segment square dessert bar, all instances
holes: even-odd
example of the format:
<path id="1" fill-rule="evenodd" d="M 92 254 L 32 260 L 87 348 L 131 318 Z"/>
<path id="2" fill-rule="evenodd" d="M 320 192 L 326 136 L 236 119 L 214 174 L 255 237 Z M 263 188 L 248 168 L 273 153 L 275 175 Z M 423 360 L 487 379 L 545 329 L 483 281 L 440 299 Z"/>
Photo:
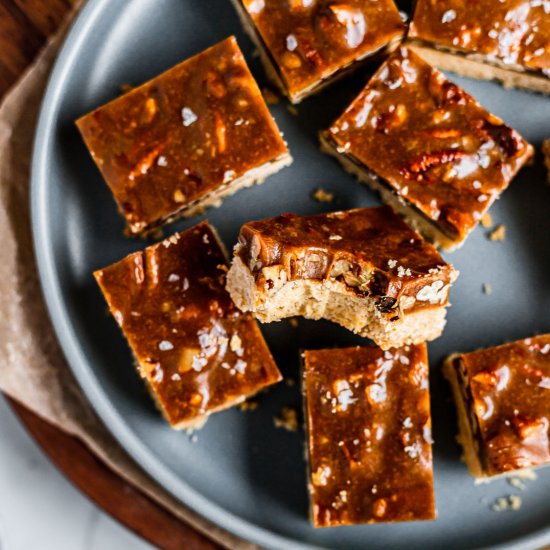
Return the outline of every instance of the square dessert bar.
<path id="1" fill-rule="evenodd" d="M 120 326 L 134 355 L 139 372 L 148 384 L 151 393 L 168 422 L 176 429 L 199 427 L 209 414 L 231 406 L 282 378 L 256 323 L 250 315 L 241 313 L 234 305 L 224 287 L 227 267 L 224 251 L 212 227 L 206 221 L 202 223 L 94 273 L 114 317 Z"/>
<path id="2" fill-rule="evenodd" d="M 210 206 L 218 206 L 223 198 L 242 188 L 261 182 L 268 176 L 291 163 L 292 158 L 249 70 L 234 37 L 230 38 L 185 61 L 150 81 L 79 119 L 77 125 L 91 154 L 112 192 L 120 210 L 132 232 L 137 233 L 181 216 L 191 216 Z"/>
<path id="3" fill-rule="evenodd" d="M 345 2 L 328 2 L 324 0 L 232 0 L 247 31 L 256 44 L 269 77 L 293 103 L 297 103 L 358 64 L 361 60 L 372 60 L 392 50 L 404 34 L 405 26 L 395 5 L 392 0 L 349 0 Z"/>
<path id="4" fill-rule="evenodd" d="M 384 349 L 411 343 L 418 343 L 437 338 L 443 330 L 450 288 L 457 275 L 452 266 L 445 263 L 434 247 L 409 228 L 389 207 L 359 209 L 312 216 L 285 215 L 247 223 L 241 228 L 226 286 L 237 306 L 243 311 L 252 311 L 261 322 L 270 322 L 297 315 L 313 319 L 325 318 L 373 340 Z"/>
<path id="5" fill-rule="evenodd" d="M 410 45 L 436 66 L 475 78 L 499 80 L 506 85 L 524 88 L 539 92 L 550 93 L 550 11 L 546 0 L 478 0 L 474 2 L 465 2 L 461 0 L 417 0 L 408 36 Z"/>
<path id="6" fill-rule="evenodd" d="M 303 385 L 309 461 L 309 486 L 311 501 L 311 520 L 316 528 L 352 524 L 435 519 L 427 349 L 425 344 L 384 351 L 374 347 L 305 351 L 303 358 Z"/>
<path id="7" fill-rule="evenodd" d="M 402 47 L 391 56 L 342 115 L 321 137 L 323 150 L 335 156 L 347 170 L 379 192 L 384 199 L 414 227 L 440 247 L 449 250 L 460 246 L 483 215 L 533 153 L 533 148 L 514 130 L 479 105 L 474 99 L 411 51 Z"/>
<path id="8" fill-rule="evenodd" d="M 472 475 L 480 478 L 508 474 L 517 474 L 518 470 L 550 464 L 550 335 L 543 335 L 471 353 L 451 355 L 446 361 L 444 371 L 451 384 L 458 411 L 459 425 L 459 440 L 463 447 L 465 460 Z"/>

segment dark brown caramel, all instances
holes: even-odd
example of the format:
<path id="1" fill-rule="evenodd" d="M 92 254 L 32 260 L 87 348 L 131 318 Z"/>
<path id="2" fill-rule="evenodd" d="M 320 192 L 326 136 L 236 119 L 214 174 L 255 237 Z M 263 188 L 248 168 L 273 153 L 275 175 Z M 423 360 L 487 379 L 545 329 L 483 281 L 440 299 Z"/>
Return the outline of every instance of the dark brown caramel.
<path id="1" fill-rule="evenodd" d="M 134 254 L 94 274 L 109 305 L 111 312 L 121 328 L 136 358 L 141 374 L 147 381 L 164 415 L 173 427 L 184 427 L 212 412 L 229 406 L 267 386 L 279 381 L 281 377 L 256 323 L 250 315 L 242 313 L 236 308 L 225 290 L 226 258 L 214 232 L 206 221 L 192 228 Z"/>
<path id="2" fill-rule="evenodd" d="M 462 383 L 473 425 L 472 432 L 476 435 L 480 461 L 485 474 L 491 476 L 550 463 L 550 335 L 543 335 L 491 348 L 457 356 L 453 364 Z"/>
<path id="3" fill-rule="evenodd" d="M 374 347 L 305 351 L 304 356 L 303 388 L 306 400 L 306 417 L 308 437 L 312 521 L 317 528 L 350 524 L 435 519 L 432 464 L 430 403 L 428 385 L 427 349 L 425 344 L 386 351 Z"/>
<path id="4" fill-rule="evenodd" d="M 381 67 L 361 93 L 323 136 L 342 155 L 346 156 L 375 174 L 384 184 L 453 240 L 462 241 L 473 228 L 533 153 L 533 149 L 520 135 L 478 104 L 474 99 L 411 51 L 402 47 Z"/>
<path id="5" fill-rule="evenodd" d="M 523 68 L 550 76 L 550 12 L 546 1 L 520 0 L 486 0 L 471 2 L 466 2 L 459 0 L 418 0 L 408 37 L 445 48 L 462 52 L 479 54 L 490 62 L 497 62 L 517 68 Z"/>
<path id="6" fill-rule="evenodd" d="M 342 2 L 322 0 L 235 0 L 243 5 L 268 53 L 291 99 L 298 98 L 328 77 L 358 60 L 375 54 L 403 35 L 405 27 L 393 0 L 347 0 Z"/>
<path id="7" fill-rule="evenodd" d="M 398 314 L 400 308 L 408 310 L 446 305 L 451 284 L 457 276 L 452 266 L 445 263 L 435 248 L 413 231 L 388 207 L 357 209 L 313 216 L 302 216 L 287 214 L 274 218 L 246 223 L 240 230 L 238 254 L 256 277 L 259 285 L 267 284 L 263 268 L 273 265 L 283 265 L 288 280 L 308 278 L 317 279 L 337 278 L 359 293 L 376 297 L 379 310 L 391 316 Z"/>
<path id="8" fill-rule="evenodd" d="M 164 221 L 192 206 L 253 169 L 259 168 L 288 153 L 286 146 L 238 47 L 235 38 L 231 37 L 173 68 L 159 76 L 78 120 L 77 125 L 95 161 L 112 192 L 131 230 L 136 233 Z"/>

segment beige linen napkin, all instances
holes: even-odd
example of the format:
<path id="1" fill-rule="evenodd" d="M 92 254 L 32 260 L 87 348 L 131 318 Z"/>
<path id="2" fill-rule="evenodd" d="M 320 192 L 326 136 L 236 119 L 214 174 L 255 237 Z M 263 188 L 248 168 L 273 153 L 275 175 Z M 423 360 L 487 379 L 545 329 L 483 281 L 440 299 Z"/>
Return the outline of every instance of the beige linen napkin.
<path id="1" fill-rule="evenodd" d="M 0 249 L 0 389 L 54 425 L 79 438 L 116 473 L 173 513 L 220 544 L 232 549 L 249 550 L 257 547 L 233 536 L 205 520 L 173 498 L 135 464 L 101 423 L 81 393 L 64 359 L 52 329 L 40 290 L 32 244 L 29 205 L 29 177 L 32 146 L 39 108 L 49 72 L 54 61 L 66 29 L 62 29 L 47 46 L 35 62 L 6 96 L 0 107 L 0 233 L 3 237 Z"/>

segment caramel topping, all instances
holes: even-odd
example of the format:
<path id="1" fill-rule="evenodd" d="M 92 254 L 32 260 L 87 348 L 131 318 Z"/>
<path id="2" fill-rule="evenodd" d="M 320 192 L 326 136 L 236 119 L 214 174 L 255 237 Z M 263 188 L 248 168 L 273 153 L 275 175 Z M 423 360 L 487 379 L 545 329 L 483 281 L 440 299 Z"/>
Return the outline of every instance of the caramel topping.
<path id="1" fill-rule="evenodd" d="M 396 307 L 400 305 L 404 309 L 446 305 L 450 286 L 456 277 L 454 269 L 443 261 L 436 249 L 408 227 L 389 207 L 359 209 L 312 216 L 302 216 L 287 214 L 274 218 L 246 223 L 241 229 L 237 253 L 255 275 L 258 284 L 273 284 L 284 273 L 285 280 L 306 278 L 319 279 L 335 278 L 342 281 L 357 292 L 369 295 L 379 296 L 378 309 L 394 316 Z"/>
<path id="2" fill-rule="evenodd" d="M 316 527 L 361 523 L 430 519 L 435 517 L 433 488 L 427 355 L 426 345 L 422 345 L 384 351 L 374 347 L 305 351 L 304 356 L 304 387 L 308 433 L 313 520 Z M 409 375 L 413 369 L 417 375 L 413 377 Z"/>
<path id="3" fill-rule="evenodd" d="M 241 313 L 234 305 L 225 289 L 226 259 L 214 232 L 206 221 L 191 229 L 134 254 L 94 274 L 114 316 L 128 341 L 143 375 L 150 385 L 157 401 L 170 423 L 175 426 L 193 420 L 238 401 L 279 380 L 280 375 L 255 321 L 250 315 Z"/>
<path id="4" fill-rule="evenodd" d="M 397 194 L 421 212 L 451 238 L 464 238 L 477 223 L 533 152 L 532 147 L 515 131 L 484 109 L 469 95 L 409 50 L 401 47 L 378 71 L 361 93 L 325 134 L 326 138 L 342 153 L 372 171 Z"/>
<path id="5" fill-rule="evenodd" d="M 550 65 L 550 12 L 546 1 L 532 0 L 501 0 L 497 2 L 489 0 L 467 3 L 457 0 L 445 0 L 435 2 L 431 0 L 419 0 L 416 4 L 415 12 L 409 33 L 410 37 L 468 53 L 473 52 L 484 55 L 488 61 L 497 61 L 516 67 L 523 67 L 549 75 Z"/>
<path id="6" fill-rule="evenodd" d="M 235 40 L 231 37 L 171 69 L 159 76 L 78 120 L 77 125 L 95 161 L 100 169 L 132 231 L 137 232 L 151 225 L 159 223 L 182 208 L 191 205 L 230 181 L 287 153 L 287 149 Z"/>
<path id="7" fill-rule="evenodd" d="M 535 466 L 550 462 L 549 424 L 550 416 L 550 335 L 544 335 L 459 356 L 457 366 L 465 375 L 478 429 L 478 436 L 482 444 L 481 454 L 488 474 L 493 475 L 517 469 Z"/>
<path id="8" fill-rule="evenodd" d="M 394 2 L 390 0 L 348 0 L 340 2 L 321 0 L 241 0 L 283 78 L 291 97 L 313 86 L 336 71 L 363 57 L 373 54 L 403 34 L 405 28 Z"/>

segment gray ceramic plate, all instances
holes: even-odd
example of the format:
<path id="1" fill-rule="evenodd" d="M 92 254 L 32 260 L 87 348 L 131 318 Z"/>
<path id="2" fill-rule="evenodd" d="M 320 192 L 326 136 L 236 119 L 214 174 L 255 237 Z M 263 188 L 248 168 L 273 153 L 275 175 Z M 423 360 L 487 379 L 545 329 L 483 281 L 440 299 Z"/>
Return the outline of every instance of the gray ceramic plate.
<path id="1" fill-rule="evenodd" d="M 236 34 L 256 77 L 264 84 L 264 74 L 228 0 L 95 0 L 88 2 L 66 42 L 54 70 L 43 105 L 34 152 L 32 201 L 34 233 L 41 277 L 51 316 L 69 363 L 92 405 L 118 440 L 147 472 L 178 498 L 214 522 L 244 538 L 270 548 L 420 549 L 467 548 L 500 545 L 516 548 L 533 548 L 550 542 L 550 470 L 544 472 L 522 492 L 503 481 L 476 487 L 463 466 L 455 439 L 455 414 L 449 391 L 440 374 L 440 360 L 451 351 L 473 349 L 550 330 L 550 191 L 540 162 L 524 171 L 491 212 L 496 222 L 505 223 L 509 233 L 504 243 L 489 242 L 482 227 L 473 232 L 463 249 L 446 257 L 462 272 L 453 293 L 448 325 L 443 337 L 430 345 L 436 492 L 438 521 L 315 530 L 308 525 L 303 435 L 274 428 L 273 418 L 285 404 L 300 408 L 300 389 L 282 383 L 260 398 L 260 407 L 254 412 L 229 411 L 212 417 L 193 443 L 185 434 L 171 431 L 160 416 L 135 372 L 129 352 L 114 321 L 106 316 L 106 307 L 91 272 L 144 246 L 143 242 L 122 237 L 123 224 L 108 190 L 79 137 L 73 120 L 119 94 L 120 84 L 141 83 L 230 34 Z M 241 224 L 247 220 L 293 211 L 302 214 L 378 204 L 377 197 L 342 171 L 335 161 L 318 152 L 317 132 L 338 114 L 363 84 L 366 75 L 358 75 L 300 106 L 298 116 L 291 115 L 283 102 L 271 108 L 295 156 L 295 163 L 261 186 L 240 192 L 206 214 L 231 247 Z M 504 89 L 495 84 L 456 79 L 479 100 L 538 146 L 550 132 L 550 98 Z M 285 376 L 298 378 L 298 349 L 362 343 L 360 339 L 330 323 L 301 321 L 296 330 L 286 322 L 263 326 L 266 337 Z M 520 511 L 496 513 L 489 508 L 496 497 L 520 493 L 524 503 Z M 309 197 L 317 185 L 334 192 L 338 200 L 332 205 L 318 204 Z M 200 218 L 170 225 L 167 234 L 191 226 Z M 482 295 L 482 283 L 491 283 L 493 294 Z"/>

